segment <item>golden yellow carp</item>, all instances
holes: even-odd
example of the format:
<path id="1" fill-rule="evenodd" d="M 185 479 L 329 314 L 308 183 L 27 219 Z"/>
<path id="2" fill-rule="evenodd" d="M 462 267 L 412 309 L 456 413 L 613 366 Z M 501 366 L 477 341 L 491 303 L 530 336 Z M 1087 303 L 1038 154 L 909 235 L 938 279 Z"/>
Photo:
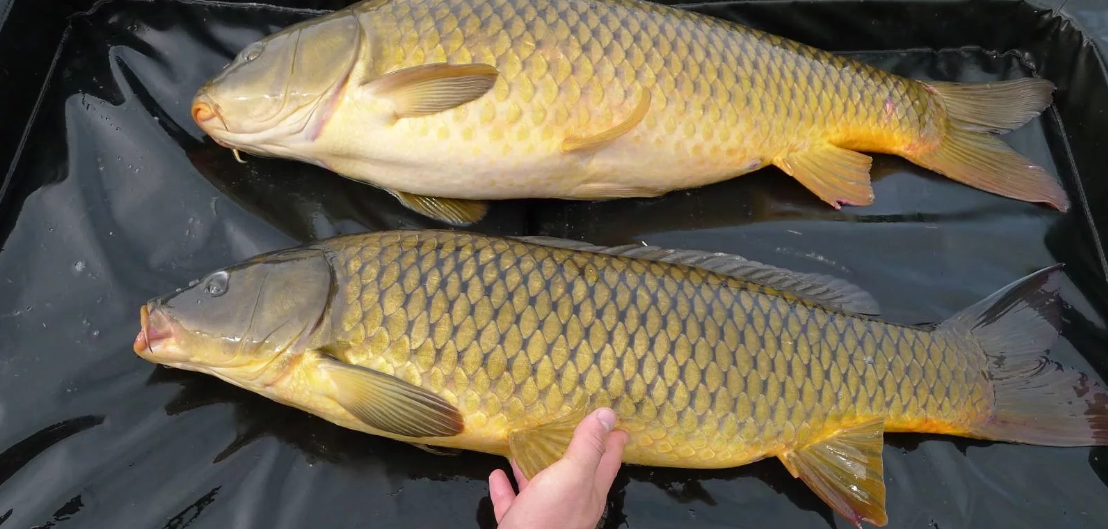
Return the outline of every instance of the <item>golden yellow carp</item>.
<path id="1" fill-rule="evenodd" d="M 637 0 L 370 0 L 287 28 L 247 46 L 226 68 L 198 90 L 191 113 L 202 129 L 224 146 L 264 156 L 296 159 L 387 190 L 408 207 L 439 220 L 463 226 L 484 216 L 488 200 L 525 198 L 598 199 L 659 196 L 670 191 L 707 185 L 774 165 L 832 206 L 871 204 L 870 157 L 857 151 L 896 154 L 967 185 L 1012 198 L 1068 209 L 1068 198 L 1055 178 L 992 135 L 1022 126 L 1049 105 L 1054 84 L 1035 77 L 981 85 L 905 79 L 859 62 L 709 16 Z"/>
<path id="2" fill-rule="evenodd" d="M 464 449 L 511 456 L 529 478 L 562 455 L 578 420 L 597 406 L 612 406 L 630 437 L 623 460 L 630 464 L 694 468 L 732 467 L 775 456 L 840 514 L 855 523 L 886 524 L 882 450 L 883 432 L 934 432 L 983 439 L 1061 446 L 1108 445 L 1108 392 L 1079 372 L 1057 366 L 1045 355 L 1059 331 L 1058 265 L 1033 273 L 935 326 L 903 326 L 879 320 L 877 302 L 860 288 L 839 278 L 794 272 L 730 255 L 642 246 L 603 247 L 544 237 L 501 238 L 460 232 L 412 230 L 349 235 L 263 255 L 209 275 L 191 287 L 144 304 L 134 352 L 152 362 L 208 374 L 351 429 L 422 446 Z"/>

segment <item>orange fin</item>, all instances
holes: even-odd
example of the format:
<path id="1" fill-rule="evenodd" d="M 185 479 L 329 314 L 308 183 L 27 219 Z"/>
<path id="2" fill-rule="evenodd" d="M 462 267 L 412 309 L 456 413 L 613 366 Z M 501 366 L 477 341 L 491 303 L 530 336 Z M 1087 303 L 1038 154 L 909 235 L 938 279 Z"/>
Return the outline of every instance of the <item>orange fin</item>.
<path id="1" fill-rule="evenodd" d="M 375 96 L 390 99 L 394 104 L 396 116 L 402 118 L 425 116 L 448 110 L 480 98 L 492 88 L 500 74 L 495 67 L 485 64 L 454 65 L 450 64 L 428 64 L 402 69 L 389 73 L 370 82 L 366 86 Z"/>
<path id="2" fill-rule="evenodd" d="M 638 104 L 624 121 L 598 134 L 587 136 L 569 136 L 563 140 L 562 150 L 567 153 L 600 148 L 611 143 L 629 132 L 643 120 L 649 110 L 651 102 L 650 90 L 644 89 Z"/>
<path id="3" fill-rule="evenodd" d="M 985 439 L 1052 446 L 1081 446 L 1108 445 L 1108 391 L 1081 372 L 1060 366 L 1049 360 L 1045 353 L 1058 337 L 1061 321 L 1061 309 L 1057 294 L 1061 283 L 1060 273 L 1061 265 L 1054 265 L 1017 280 L 985 299 L 957 314 L 939 326 L 939 330 L 970 335 L 980 346 L 987 360 L 986 375 L 991 382 L 994 394 L 992 413 L 977 424 L 970 425 L 970 435 Z"/>
<path id="4" fill-rule="evenodd" d="M 882 457 L 884 421 L 879 417 L 872 420 L 839 430 L 831 436 L 796 450 L 782 454 L 779 458 L 794 477 L 799 477 L 822 499 L 839 514 L 860 528 L 862 520 L 882 527 L 888 522 L 885 507 L 885 486 L 883 480 L 883 462 Z"/>
<path id="5" fill-rule="evenodd" d="M 914 163 L 972 187 L 1006 197 L 1024 201 L 1046 203 L 1061 211 L 1067 211 L 1070 204 L 1065 192 L 1057 180 L 1042 168 L 1014 151 L 1000 139 L 986 133 L 952 127 L 946 134 L 938 147 L 924 154 L 906 155 Z"/>
<path id="6" fill-rule="evenodd" d="M 797 180 L 824 201 L 839 209 L 841 204 L 860 206 L 872 204 L 874 196 L 870 183 L 869 173 L 872 161 L 869 156 L 828 144 L 824 144 L 802 151 L 795 152 L 775 160 L 773 164 Z"/>
<path id="7" fill-rule="evenodd" d="M 530 479 L 562 457 L 569 445 L 576 427 L 587 414 L 590 408 L 587 404 L 575 406 L 562 415 L 546 423 L 532 427 L 514 430 L 509 433 L 508 439 L 511 456 L 526 478 Z"/>
<path id="8" fill-rule="evenodd" d="M 920 153 L 909 152 L 903 155 L 915 163 L 969 186 L 1003 196 L 1029 202 L 1046 203 L 1059 210 L 1066 211 L 1070 205 L 1067 195 L 1057 180 L 1042 168 L 1014 151 L 990 132 L 1006 132 L 1022 125 L 1041 113 L 1050 103 L 1054 85 L 1046 80 L 1029 78 L 1000 83 L 972 84 L 931 82 L 923 83 L 938 95 L 949 117 L 945 134 L 938 146 L 929 151 Z"/>
<path id="9" fill-rule="evenodd" d="M 387 191 L 406 207 L 425 216 L 456 226 L 465 226 L 481 220 L 486 214 L 489 208 L 488 202 L 476 200 L 457 199 L 438 197 L 432 197 L 392 190 Z"/>

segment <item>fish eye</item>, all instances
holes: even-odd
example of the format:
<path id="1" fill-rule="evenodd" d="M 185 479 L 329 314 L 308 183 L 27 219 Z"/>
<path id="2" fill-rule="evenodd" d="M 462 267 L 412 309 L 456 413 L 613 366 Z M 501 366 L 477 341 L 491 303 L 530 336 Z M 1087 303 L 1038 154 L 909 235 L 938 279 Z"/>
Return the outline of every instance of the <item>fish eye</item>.
<path id="1" fill-rule="evenodd" d="M 243 56 L 244 62 L 250 62 L 257 59 L 263 52 L 264 46 L 256 45 L 244 51 Z"/>
<path id="2" fill-rule="evenodd" d="M 205 287 L 205 291 L 212 297 L 219 297 L 226 293 L 228 289 L 228 275 L 226 271 L 221 271 L 214 274 L 209 278 Z"/>

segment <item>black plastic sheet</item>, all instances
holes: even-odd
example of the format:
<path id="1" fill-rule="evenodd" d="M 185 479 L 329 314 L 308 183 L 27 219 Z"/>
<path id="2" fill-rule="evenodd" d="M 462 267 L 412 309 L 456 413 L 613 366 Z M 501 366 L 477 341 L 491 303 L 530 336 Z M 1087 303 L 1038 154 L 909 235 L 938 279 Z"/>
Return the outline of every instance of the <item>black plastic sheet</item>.
<path id="1" fill-rule="evenodd" d="M 189 118 L 189 101 L 196 88 L 247 43 L 293 22 L 349 2 L 103 2 L 15 0 L 7 12 L 0 0 L 0 160 L 10 165 L 0 196 L 0 528 L 494 527 L 485 479 L 504 459 L 473 453 L 445 457 L 341 428 L 205 376 L 152 366 L 131 352 L 140 304 L 219 267 L 268 251 L 335 234 L 395 228 L 442 227 L 399 206 L 387 194 L 297 162 L 249 158 L 244 166 L 202 134 Z M 736 253 L 782 266 L 842 276 L 874 292 L 889 319 L 910 324 L 941 320 L 1022 275 L 1058 261 L 1066 263 L 1064 331 L 1053 358 L 1104 378 L 1108 372 L 1107 287 L 1102 234 L 1108 227 L 1108 148 L 1108 78 L 1096 46 L 1108 44 L 1108 8 L 1092 0 L 1041 7 L 1013 1 L 943 2 L 722 2 L 687 6 L 852 56 L 903 75 L 966 82 L 1040 74 L 1058 83 L 1055 108 L 1004 139 L 1062 178 L 1075 203 L 1068 214 L 996 197 L 930 174 L 898 158 L 877 156 L 873 171 L 876 204 L 832 211 L 776 169 L 657 199 L 602 202 L 501 201 L 474 230 L 491 233 L 555 235 L 609 245 L 635 242 Z M 889 434 L 884 458 L 890 528 L 1078 528 L 1108 527 L 1108 449 L 1046 448 L 933 436 Z M 625 467 L 612 490 L 608 527 L 849 527 L 772 459 L 732 470 L 706 471 Z"/>

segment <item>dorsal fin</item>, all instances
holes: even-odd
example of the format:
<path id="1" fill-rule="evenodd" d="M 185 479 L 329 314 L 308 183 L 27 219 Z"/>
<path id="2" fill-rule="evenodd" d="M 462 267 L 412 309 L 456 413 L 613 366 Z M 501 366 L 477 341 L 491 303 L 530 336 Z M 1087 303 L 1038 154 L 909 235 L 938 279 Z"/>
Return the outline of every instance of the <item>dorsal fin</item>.
<path id="1" fill-rule="evenodd" d="M 568 239 L 542 236 L 518 236 L 513 238 L 522 242 L 546 246 L 685 265 L 755 283 L 783 291 L 832 309 L 874 316 L 880 313 L 879 305 L 874 297 L 862 288 L 847 281 L 830 275 L 798 272 L 762 263 L 731 254 L 693 250 L 676 250 L 647 245 L 602 246 Z"/>

